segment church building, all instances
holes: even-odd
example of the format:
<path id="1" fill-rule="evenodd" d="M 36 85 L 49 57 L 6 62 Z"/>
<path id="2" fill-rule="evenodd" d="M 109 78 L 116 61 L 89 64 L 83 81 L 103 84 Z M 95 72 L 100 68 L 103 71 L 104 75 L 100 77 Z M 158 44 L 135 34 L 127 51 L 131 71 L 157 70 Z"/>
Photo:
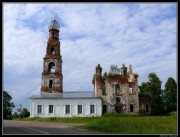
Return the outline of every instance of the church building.
<path id="1" fill-rule="evenodd" d="M 102 107 L 103 113 L 108 112 L 127 113 L 138 113 L 139 111 L 139 105 L 138 86 L 138 75 L 134 75 L 132 70 L 132 66 L 130 64 L 129 68 L 129 72 L 127 72 L 127 67 L 123 64 L 121 68 L 116 70 L 120 70 L 121 71 L 110 72 L 103 77 L 102 76 L 102 69 L 100 65 L 98 63 L 98 66 L 96 68 L 96 73 L 94 76 L 93 80 L 95 95 L 102 98 Z"/>
<path id="2" fill-rule="evenodd" d="M 127 67 L 123 64 L 121 68 L 119 73 L 115 74 L 107 74 L 106 76 L 102 76 L 102 69 L 100 65 L 97 66 L 93 78 L 94 91 L 90 92 L 63 92 L 63 84 L 62 63 L 62 59 L 60 47 L 60 43 L 59 36 L 60 26 L 57 20 L 52 19 L 48 26 L 49 32 L 49 37 L 47 43 L 46 53 L 43 59 L 43 68 L 41 86 L 41 91 L 39 95 L 34 95 L 30 97 L 30 117 L 83 117 L 100 116 L 104 113 L 109 112 L 124 113 L 128 113 L 137 114 L 139 111 L 139 109 L 145 109 L 148 114 L 150 111 L 150 101 L 146 98 L 140 99 L 138 93 L 138 75 L 133 74 L 132 68 L 131 64 L 129 67 L 129 71 L 127 71 Z"/>

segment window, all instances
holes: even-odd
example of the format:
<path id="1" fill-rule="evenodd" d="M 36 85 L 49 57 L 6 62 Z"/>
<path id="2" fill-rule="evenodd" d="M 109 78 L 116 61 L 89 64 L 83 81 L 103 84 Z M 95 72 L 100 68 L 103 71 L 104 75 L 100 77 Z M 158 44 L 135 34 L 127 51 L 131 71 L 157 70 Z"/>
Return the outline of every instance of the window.
<path id="1" fill-rule="evenodd" d="M 53 113 L 53 105 L 49 105 L 49 113 Z"/>
<path id="2" fill-rule="evenodd" d="M 78 114 L 82 114 L 82 105 L 78 105 Z"/>
<path id="3" fill-rule="evenodd" d="M 37 113 L 42 113 L 42 105 L 38 105 L 37 108 Z"/>
<path id="4" fill-rule="evenodd" d="M 50 62 L 49 64 L 48 71 L 51 72 L 55 72 L 55 63 L 54 62 Z"/>
<path id="5" fill-rule="evenodd" d="M 116 103 L 120 103 L 121 102 L 120 98 L 116 98 Z"/>
<path id="6" fill-rule="evenodd" d="M 133 105 L 131 103 L 130 108 L 130 112 L 133 112 Z"/>
<path id="7" fill-rule="evenodd" d="M 129 84 L 129 93 L 132 94 L 133 92 L 132 84 Z"/>
<path id="8" fill-rule="evenodd" d="M 118 84 L 115 85 L 115 91 L 117 95 L 120 91 L 120 85 Z"/>
<path id="9" fill-rule="evenodd" d="M 53 80 L 50 80 L 49 83 L 49 88 L 52 88 L 53 82 Z"/>
<path id="10" fill-rule="evenodd" d="M 129 93 L 132 94 L 132 88 L 129 88 Z"/>
<path id="11" fill-rule="evenodd" d="M 94 105 L 90 105 L 90 112 L 91 114 L 95 113 L 95 106 Z"/>
<path id="12" fill-rule="evenodd" d="M 66 105 L 65 108 L 65 112 L 66 114 L 70 114 L 70 105 Z"/>
<path id="13" fill-rule="evenodd" d="M 54 47 L 52 47 L 50 51 L 50 54 L 55 54 Z"/>
<path id="14" fill-rule="evenodd" d="M 103 95 L 106 95 L 106 86 L 104 84 L 103 89 Z"/>

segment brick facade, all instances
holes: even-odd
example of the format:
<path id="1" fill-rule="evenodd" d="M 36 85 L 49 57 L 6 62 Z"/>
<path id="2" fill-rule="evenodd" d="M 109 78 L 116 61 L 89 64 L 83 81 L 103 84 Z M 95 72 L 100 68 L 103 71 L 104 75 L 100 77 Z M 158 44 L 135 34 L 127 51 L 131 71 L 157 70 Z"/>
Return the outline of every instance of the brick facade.
<path id="1" fill-rule="evenodd" d="M 46 54 L 44 58 L 42 78 L 41 87 L 41 93 L 59 93 L 63 92 L 63 83 L 62 66 L 62 60 L 60 52 L 60 46 L 59 35 L 59 31 L 60 27 L 57 21 L 56 20 L 52 20 L 49 25 L 49 37 L 47 43 Z"/>
<path id="2" fill-rule="evenodd" d="M 93 80 L 95 95 L 102 98 L 102 108 L 103 113 L 108 112 L 127 113 L 138 113 L 139 111 L 139 104 L 138 85 L 138 76 L 134 75 L 132 71 L 132 67 L 130 64 L 129 69 L 128 73 L 127 70 L 127 69 L 123 63 L 123 65 L 119 74 L 114 76 L 110 76 L 102 77 L 102 69 L 99 64 L 98 66 L 99 68 L 98 72 L 96 69 L 96 73 L 94 76 Z"/>

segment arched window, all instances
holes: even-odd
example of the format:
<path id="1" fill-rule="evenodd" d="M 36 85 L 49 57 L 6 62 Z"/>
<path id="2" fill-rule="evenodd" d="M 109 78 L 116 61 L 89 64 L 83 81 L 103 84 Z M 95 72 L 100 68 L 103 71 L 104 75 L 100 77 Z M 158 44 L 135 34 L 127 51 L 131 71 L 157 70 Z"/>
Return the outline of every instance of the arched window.
<path id="1" fill-rule="evenodd" d="M 50 54 L 55 54 L 54 48 L 53 46 L 50 50 Z"/>
<path id="2" fill-rule="evenodd" d="M 54 62 L 50 62 L 49 64 L 48 71 L 51 72 L 55 72 L 55 63 Z"/>
<path id="3" fill-rule="evenodd" d="M 121 101 L 121 100 L 118 96 L 116 99 L 116 103 L 120 103 Z"/>
<path id="4" fill-rule="evenodd" d="M 129 93 L 132 94 L 133 92 L 132 84 L 130 82 L 129 87 Z"/>
<path id="5" fill-rule="evenodd" d="M 50 80 L 49 83 L 49 88 L 52 88 L 53 82 L 53 80 Z"/>
<path id="6" fill-rule="evenodd" d="M 120 85 L 118 84 L 116 84 L 115 89 L 116 94 L 118 94 L 120 91 Z"/>
<path id="7" fill-rule="evenodd" d="M 130 112 L 133 112 L 133 105 L 131 103 L 130 108 Z"/>

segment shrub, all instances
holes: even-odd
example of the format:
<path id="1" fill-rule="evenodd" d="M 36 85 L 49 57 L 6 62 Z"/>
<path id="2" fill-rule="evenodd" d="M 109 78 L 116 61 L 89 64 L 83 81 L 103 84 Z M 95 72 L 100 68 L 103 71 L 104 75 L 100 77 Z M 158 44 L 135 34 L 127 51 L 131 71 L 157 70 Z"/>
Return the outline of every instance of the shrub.
<path id="1" fill-rule="evenodd" d="M 103 114 L 103 117 L 118 117 L 120 115 L 118 113 L 112 112 L 105 112 L 107 113 Z"/>
<path id="2" fill-rule="evenodd" d="M 50 120 L 55 120 L 57 118 L 55 117 L 50 117 Z"/>
<path id="3" fill-rule="evenodd" d="M 134 73 L 134 77 L 138 77 L 139 75 L 136 73 Z"/>

